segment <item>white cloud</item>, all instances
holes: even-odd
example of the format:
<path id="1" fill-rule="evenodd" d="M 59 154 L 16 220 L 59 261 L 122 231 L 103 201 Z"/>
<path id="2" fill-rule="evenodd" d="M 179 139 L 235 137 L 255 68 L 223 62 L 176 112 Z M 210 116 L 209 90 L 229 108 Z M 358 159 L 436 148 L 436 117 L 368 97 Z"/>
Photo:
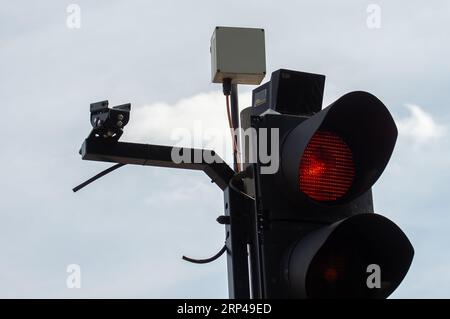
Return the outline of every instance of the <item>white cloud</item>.
<path id="1" fill-rule="evenodd" d="M 399 134 L 407 137 L 411 138 L 420 144 L 428 141 L 434 139 L 441 137 L 446 134 L 446 127 L 435 122 L 432 116 L 428 113 L 423 110 L 420 106 L 413 104 L 406 104 L 405 107 L 409 109 L 410 114 L 408 117 L 401 119 L 397 121 L 397 125 L 399 130 Z"/>
<path id="2" fill-rule="evenodd" d="M 221 92 L 221 88 L 219 86 L 217 92 L 202 93 L 189 97 L 181 99 L 172 105 L 164 102 L 158 102 L 153 104 L 137 107 L 131 111 L 131 115 L 130 124 L 125 131 L 123 139 L 136 142 L 143 142 L 155 144 L 178 145 L 182 146 L 213 149 L 227 161 L 230 162 L 232 158 L 231 147 L 231 140 L 229 130 L 224 96 Z M 241 109 L 251 105 L 251 92 L 239 94 L 239 102 Z"/>

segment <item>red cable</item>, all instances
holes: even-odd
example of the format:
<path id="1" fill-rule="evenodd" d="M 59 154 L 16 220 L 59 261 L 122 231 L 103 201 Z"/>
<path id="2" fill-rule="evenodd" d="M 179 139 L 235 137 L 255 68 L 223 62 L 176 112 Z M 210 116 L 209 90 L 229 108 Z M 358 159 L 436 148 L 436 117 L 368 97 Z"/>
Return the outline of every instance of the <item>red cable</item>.
<path id="1" fill-rule="evenodd" d="M 240 158 L 238 150 L 237 143 L 235 138 L 234 129 L 231 119 L 230 103 L 229 98 L 230 98 L 229 95 L 226 95 L 226 99 L 227 113 L 230 130 L 232 140 L 233 152 L 235 156 L 237 164 L 236 162 L 237 173 L 238 172 L 240 172 Z"/>

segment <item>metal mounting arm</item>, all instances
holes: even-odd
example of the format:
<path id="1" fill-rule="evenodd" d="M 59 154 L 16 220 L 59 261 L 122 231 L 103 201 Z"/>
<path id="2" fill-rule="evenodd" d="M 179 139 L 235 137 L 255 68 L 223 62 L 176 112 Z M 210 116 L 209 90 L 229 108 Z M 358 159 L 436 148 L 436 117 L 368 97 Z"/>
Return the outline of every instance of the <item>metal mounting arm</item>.
<path id="1" fill-rule="evenodd" d="M 223 190 L 228 186 L 230 179 L 234 176 L 235 172 L 224 162 L 222 158 L 210 150 L 187 148 L 182 148 L 159 145 L 130 143 L 124 142 L 116 142 L 106 141 L 101 138 L 89 138 L 84 141 L 80 151 L 83 160 L 87 160 L 109 162 L 124 164 L 131 164 L 162 167 L 167 167 L 184 169 L 201 170 L 205 172 L 211 179 L 215 183 Z M 172 153 L 181 154 L 183 159 L 191 159 L 184 162 L 174 162 Z"/>

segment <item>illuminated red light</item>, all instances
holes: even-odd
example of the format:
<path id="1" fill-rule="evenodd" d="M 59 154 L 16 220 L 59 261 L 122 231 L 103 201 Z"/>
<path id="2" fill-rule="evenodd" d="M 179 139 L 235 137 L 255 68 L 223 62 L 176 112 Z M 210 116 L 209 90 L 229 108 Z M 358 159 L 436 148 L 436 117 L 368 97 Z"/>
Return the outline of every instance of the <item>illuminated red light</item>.
<path id="1" fill-rule="evenodd" d="M 324 277 L 326 281 L 330 283 L 334 283 L 337 279 L 338 277 L 338 273 L 336 269 L 334 268 L 327 268 L 324 273 Z"/>
<path id="2" fill-rule="evenodd" d="M 317 131 L 311 139 L 304 152 L 299 169 L 299 186 L 301 191 L 309 197 L 317 201 L 333 201 L 337 200 L 346 194 L 351 187 L 355 174 L 355 168 L 351 151 L 346 143 L 339 136 L 334 133 L 326 131 Z"/>

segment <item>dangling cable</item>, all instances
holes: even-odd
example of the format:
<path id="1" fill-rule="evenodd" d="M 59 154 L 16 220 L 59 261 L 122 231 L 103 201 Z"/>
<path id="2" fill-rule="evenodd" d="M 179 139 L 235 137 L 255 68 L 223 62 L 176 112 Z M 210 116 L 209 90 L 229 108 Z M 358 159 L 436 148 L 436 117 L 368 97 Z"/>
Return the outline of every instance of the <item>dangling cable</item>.
<path id="1" fill-rule="evenodd" d="M 200 264 L 204 264 L 209 263 L 214 261 L 223 255 L 227 249 L 226 244 L 225 244 L 218 253 L 211 257 L 206 259 L 194 259 L 183 255 L 182 258 L 184 260 L 193 263 Z"/>
<path id="2" fill-rule="evenodd" d="M 226 241 L 228 240 L 229 234 L 228 232 L 227 234 L 224 245 L 218 253 L 211 257 L 206 259 L 194 259 L 183 255 L 182 258 L 184 260 L 193 263 L 200 264 L 204 264 L 209 263 L 214 261 L 223 255 L 227 250 Z"/>
<path id="3" fill-rule="evenodd" d="M 236 136 L 234 133 L 235 132 L 235 128 L 233 127 L 231 119 L 230 104 L 230 97 L 228 94 L 226 97 L 226 102 L 228 119 L 230 130 L 232 140 L 233 152 L 234 155 L 237 161 L 237 172 L 240 172 L 240 157 L 239 150 L 237 145 Z"/>
<path id="4" fill-rule="evenodd" d="M 126 164 L 116 164 L 101 172 L 84 182 L 77 186 L 73 188 L 73 192 L 76 192 L 85 187 L 96 180 L 113 171 L 125 165 Z"/>
<path id="5" fill-rule="evenodd" d="M 231 79 L 227 78 L 223 80 L 223 92 L 226 98 L 226 104 L 228 121 L 231 135 L 233 151 L 234 159 L 236 163 L 236 171 L 239 172 L 241 171 L 240 166 L 241 161 L 240 160 L 240 154 L 237 142 L 237 137 L 235 133 L 235 129 L 236 129 L 233 125 L 233 123 L 231 117 L 230 97 L 231 91 Z"/>

